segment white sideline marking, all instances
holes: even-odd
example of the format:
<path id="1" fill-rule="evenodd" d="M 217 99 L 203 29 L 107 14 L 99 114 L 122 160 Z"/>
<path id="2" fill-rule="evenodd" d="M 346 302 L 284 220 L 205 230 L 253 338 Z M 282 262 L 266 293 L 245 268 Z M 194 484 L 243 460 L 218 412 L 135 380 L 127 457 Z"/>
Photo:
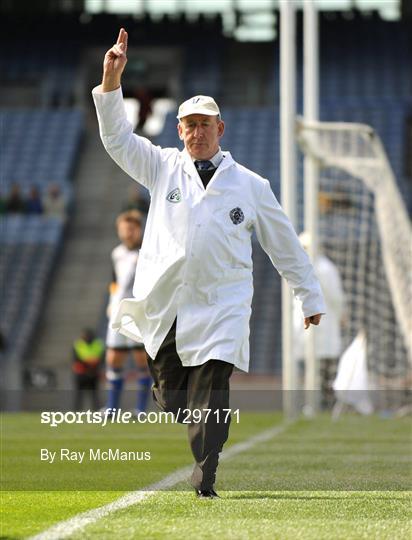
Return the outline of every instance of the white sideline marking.
<path id="1" fill-rule="evenodd" d="M 193 469 L 193 464 L 177 470 L 176 472 L 170 474 L 163 479 L 140 490 L 129 493 L 112 502 L 100 507 L 78 514 L 73 517 L 58 523 L 38 534 L 29 538 L 28 540 L 61 540 L 114 512 L 126 508 L 152 496 L 158 491 L 173 487 L 180 482 L 187 480 Z M 265 442 L 285 431 L 290 424 L 285 423 L 253 436 L 243 442 L 235 444 L 222 452 L 219 461 L 224 461 L 250 449 L 254 446 L 259 443 Z"/>

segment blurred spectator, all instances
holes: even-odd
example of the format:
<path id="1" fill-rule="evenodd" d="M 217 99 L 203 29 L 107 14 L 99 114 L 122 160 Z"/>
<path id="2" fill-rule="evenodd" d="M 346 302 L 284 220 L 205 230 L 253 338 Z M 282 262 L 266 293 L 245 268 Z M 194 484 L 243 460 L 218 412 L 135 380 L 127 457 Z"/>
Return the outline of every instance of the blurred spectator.
<path id="1" fill-rule="evenodd" d="M 6 340 L 2 331 L 0 329 L 0 353 L 4 352 L 6 349 Z"/>
<path id="2" fill-rule="evenodd" d="M 25 213 L 25 202 L 21 194 L 21 190 L 19 184 L 13 183 L 8 197 L 6 201 L 6 211 L 9 213 Z"/>
<path id="3" fill-rule="evenodd" d="M 48 186 L 47 193 L 43 200 L 43 206 L 45 215 L 49 217 L 53 217 L 61 219 L 63 221 L 65 221 L 67 216 L 67 203 L 66 198 L 61 192 L 60 187 L 57 183 L 53 183 Z"/>
<path id="4" fill-rule="evenodd" d="M 6 213 L 7 209 L 7 202 L 5 197 L 1 194 L 0 195 L 0 215 L 2 215 Z"/>
<path id="5" fill-rule="evenodd" d="M 36 186 L 32 186 L 29 193 L 29 196 L 26 202 L 26 213 L 31 214 L 43 214 L 43 206 L 38 188 Z"/>
<path id="6" fill-rule="evenodd" d="M 148 89 L 144 87 L 138 87 L 135 92 L 135 96 L 138 101 L 140 105 L 139 112 L 139 117 L 137 126 L 137 130 L 142 131 L 146 122 L 147 118 L 149 117 L 152 112 L 152 108 L 151 103 L 153 98 L 152 95 Z"/>
<path id="7" fill-rule="evenodd" d="M 332 407 L 334 400 L 334 393 L 332 385 L 336 375 L 339 358 L 342 352 L 341 326 L 343 322 L 345 299 L 342 283 L 339 271 L 335 264 L 319 250 L 317 257 L 313 262 L 314 269 L 320 283 L 326 304 L 326 313 L 323 317 L 322 324 L 315 328 L 315 339 L 316 355 L 319 363 L 321 386 L 321 404 L 324 409 Z M 294 300 L 294 352 L 296 360 L 302 360 L 304 357 L 305 341 L 309 334 L 303 330 L 300 302 Z M 304 231 L 299 237 L 303 247 L 307 250 L 311 242 L 310 235 Z"/>
<path id="8" fill-rule="evenodd" d="M 98 395 L 98 383 L 99 371 L 104 355 L 104 346 L 103 341 L 96 337 L 93 330 L 85 328 L 82 332 L 80 339 L 76 340 L 73 345 L 73 362 L 72 367 L 74 375 L 75 389 L 75 397 L 74 404 L 75 410 L 81 410 L 84 403 L 84 399 L 87 394 L 90 394 L 91 404 L 94 410 L 99 410 Z"/>
<path id="9" fill-rule="evenodd" d="M 122 210 L 125 211 L 133 210 L 137 210 L 146 216 L 148 212 L 149 208 L 149 204 L 146 199 L 141 196 L 138 186 L 132 185 L 129 190 L 128 195 L 128 199 L 124 206 Z"/>

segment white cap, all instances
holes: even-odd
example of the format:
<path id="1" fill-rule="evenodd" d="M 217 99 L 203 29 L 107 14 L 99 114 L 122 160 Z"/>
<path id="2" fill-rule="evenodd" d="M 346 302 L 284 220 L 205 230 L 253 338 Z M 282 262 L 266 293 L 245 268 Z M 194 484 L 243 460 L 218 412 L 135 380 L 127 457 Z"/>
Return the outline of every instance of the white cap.
<path id="1" fill-rule="evenodd" d="M 198 95 L 191 98 L 182 103 L 179 107 L 177 118 L 180 119 L 189 115 L 194 114 L 202 114 L 211 116 L 215 116 L 220 115 L 220 111 L 218 106 L 213 98 L 209 96 Z"/>

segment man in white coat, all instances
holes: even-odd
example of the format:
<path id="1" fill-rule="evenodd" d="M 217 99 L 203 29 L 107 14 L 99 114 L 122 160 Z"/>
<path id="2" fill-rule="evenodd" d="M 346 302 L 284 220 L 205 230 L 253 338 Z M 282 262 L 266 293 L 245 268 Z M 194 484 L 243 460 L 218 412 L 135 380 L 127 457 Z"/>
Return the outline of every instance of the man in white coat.
<path id="1" fill-rule="evenodd" d="M 151 203 L 137 267 L 132 299 L 122 301 L 114 318 L 113 327 L 145 345 L 154 382 L 153 396 L 160 409 L 174 412 L 180 421 L 187 419 L 186 409 L 203 412 L 202 421 L 188 424 L 190 445 L 196 462 L 191 481 L 199 498 L 215 498 L 214 484 L 219 454 L 228 436 L 230 418 L 222 409 L 229 409 L 229 379 L 234 366 L 247 372 L 249 361 L 249 323 L 253 290 L 252 281 L 251 237 L 254 229 L 260 242 L 280 274 L 286 278 L 302 303 L 305 327 L 318 324 L 325 309 L 320 286 L 307 255 L 301 246 L 294 230 L 272 192 L 268 181 L 235 162 L 229 152 L 223 152 L 218 144 L 225 130 L 217 104 L 209 96 L 196 96 L 184 102 L 178 110 L 178 132 L 185 149 L 155 147 L 149 140 L 135 135 L 125 113 L 121 89 L 121 76 L 127 61 L 127 32 L 121 28 L 116 44 L 105 54 L 102 84 L 93 90 L 102 142 L 114 161 L 132 177 L 151 191 Z"/>

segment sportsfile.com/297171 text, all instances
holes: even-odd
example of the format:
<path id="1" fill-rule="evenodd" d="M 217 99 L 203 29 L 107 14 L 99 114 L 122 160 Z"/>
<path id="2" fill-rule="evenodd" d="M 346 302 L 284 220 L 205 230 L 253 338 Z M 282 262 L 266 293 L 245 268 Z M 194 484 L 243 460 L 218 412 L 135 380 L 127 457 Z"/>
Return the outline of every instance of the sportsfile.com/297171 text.
<path id="1" fill-rule="evenodd" d="M 211 421 L 215 423 L 227 423 L 234 420 L 237 424 L 240 422 L 240 410 L 227 408 L 213 410 L 208 408 L 198 409 L 179 408 L 176 412 L 164 411 L 159 411 L 141 412 L 134 414 L 128 411 L 123 411 L 120 409 L 107 409 L 103 411 L 45 411 L 41 412 L 41 424 L 46 424 L 52 427 L 57 427 L 62 424 L 96 424 L 102 427 L 113 424 L 129 424 L 133 423 L 150 424 L 155 424 L 159 423 L 168 424 L 181 423 L 185 424 L 206 422 Z"/>

